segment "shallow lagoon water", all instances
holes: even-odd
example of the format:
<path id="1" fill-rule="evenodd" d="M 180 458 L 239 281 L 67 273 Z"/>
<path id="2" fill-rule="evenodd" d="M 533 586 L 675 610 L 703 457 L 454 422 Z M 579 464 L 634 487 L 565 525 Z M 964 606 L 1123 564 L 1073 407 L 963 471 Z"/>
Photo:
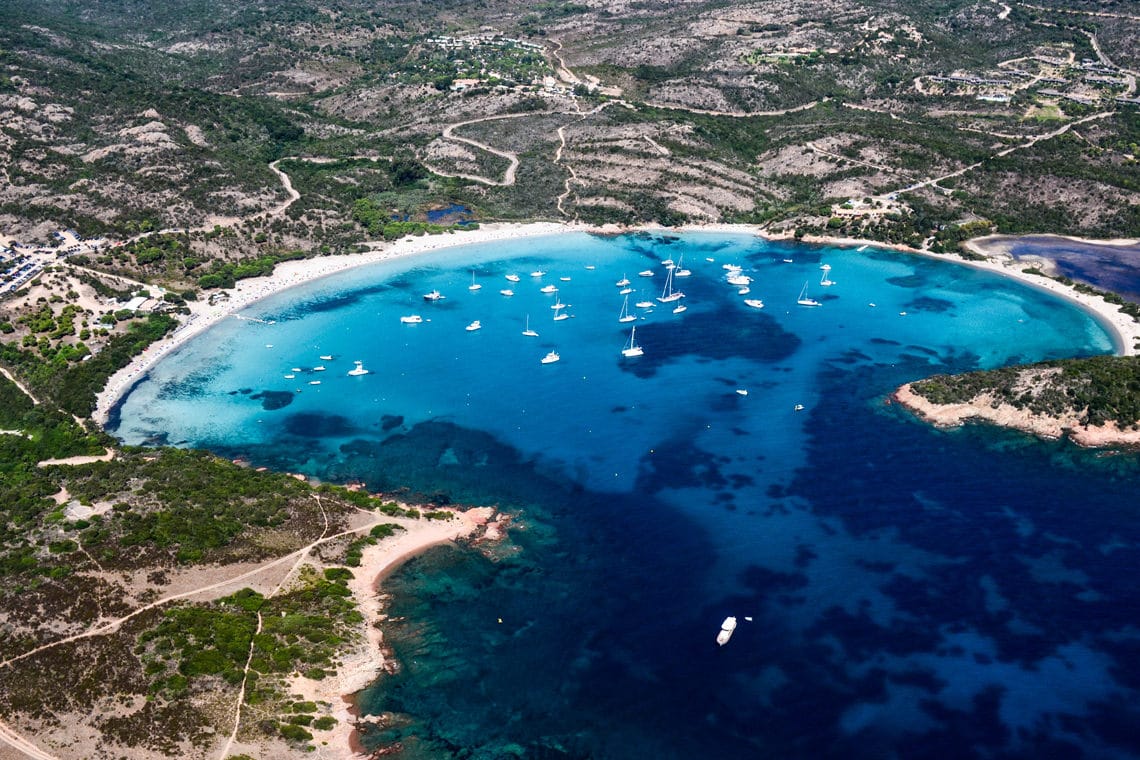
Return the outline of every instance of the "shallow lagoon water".
<path id="1" fill-rule="evenodd" d="M 964 267 L 898 254 L 766 243 L 744 235 L 604 237 L 570 235 L 463 248 L 349 272 L 262 302 L 244 313 L 276 324 L 229 320 L 162 361 L 122 404 L 118 434 L 129 442 L 158 441 L 202 447 L 313 476 L 463 502 L 494 503 L 521 513 L 518 550 L 492 561 L 473 551 L 441 549 L 412 561 L 387 584 L 393 618 L 385 632 L 404 667 L 362 698 L 363 709 L 398 716 L 365 738 L 372 747 L 400 741 L 406 757 L 487 757 L 1028 756 L 1140 752 L 1129 728 L 1135 722 L 1140 596 L 1128 579 L 1138 565 L 1134 457 L 1106 457 L 987 428 L 935 432 L 884 402 L 896 385 L 931 373 L 1111 351 L 1111 340 L 1087 314 L 1037 291 Z M 683 256 L 686 312 L 634 307 L 661 294 L 665 272 L 659 261 Z M 623 301 L 614 282 L 629 277 L 642 358 L 621 357 L 630 327 L 616 321 Z M 765 308 L 752 310 L 724 279 L 723 263 L 740 264 Z M 742 621 L 730 643 L 719 649 L 712 639 L 729 613 Z M 552 321 L 554 298 L 570 304 L 571 320 Z M 820 308 L 795 304 L 804 282 Z M 435 288 L 448 297 L 431 305 L 421 295 Z M 373 373 L 349 378 L 354 359 Z M 422 324 L 401 325 L 399 315 L 423 315 Z M 554 365 L 538 361 L 552 349 L 563 357 Z M 528 315 L 538 338 L 521 336 Z M 834 286 L 821 287 L 824 261 Z"/>

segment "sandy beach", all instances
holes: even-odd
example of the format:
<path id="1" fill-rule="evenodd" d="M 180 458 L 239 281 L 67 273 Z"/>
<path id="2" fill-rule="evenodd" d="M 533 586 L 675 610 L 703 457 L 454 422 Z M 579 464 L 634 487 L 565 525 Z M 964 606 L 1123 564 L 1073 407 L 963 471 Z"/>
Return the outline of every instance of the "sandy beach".
<path id="1" fill-rule="evenodd" d="M 461 512 L 453 510 L 454 518 L 445 521 L 394 517 L 384 521 L 400 525 L 404 529 L 372 546 L 364 547 L 359 567 L 350 568 L 354 577 L 347 584 L 364 619 L 360 626 L 360 639 L 356 647 L 341 654 L 337 673 L 316 681 L 296 674 L 287 687 L 295 699 L 330 704 L 329 710 L 320 712 L 336 718 L 337 724 L 329 730 L 310 729 L 314 736 L 312 756 L 329 760 L 351 760 L 363 757 L 355 734 L 358 717 L 355 713 L 354 695 L 374 682 L 382 671 L 394 668 L 396 664 L 386 660 L 382 646 L 382 634 L 375 624 L 383 615 L 383 603 L 378 591 L 380 582 L 408 559 L 432 547 L 462 539 L 493 541 L 501 537 L 506 518 L 497 515 L 492 507 L 480 507 Z M 237 742 L 232 750 L 265 757 L 266 747 Z"/>

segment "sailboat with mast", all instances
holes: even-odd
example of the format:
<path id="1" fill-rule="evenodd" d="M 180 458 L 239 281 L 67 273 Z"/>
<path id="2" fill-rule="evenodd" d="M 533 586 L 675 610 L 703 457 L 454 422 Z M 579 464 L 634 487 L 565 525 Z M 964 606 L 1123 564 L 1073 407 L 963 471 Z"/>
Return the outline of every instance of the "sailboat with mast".
<path id="1" fill-rule="evenodd" d="M 522 334 L 528 337 L 538 337 L 538 333 L 529 327 L 529 314 L 527 314 L 525 328 Z"/>
<path id="2" fill-rule="evenodd" d="M 830 265 L 828 268 L 824 269 L 820 281 L 819 285 L 826 287 L 836 283 L 830 279 Z"/>
<path id="3" fill-rule="evenodd" d="M 637 316 L 629 313 L 629 296 L 626 294 L 618 321 L 621 323 L 625 323 L 632 322 L 637 320 Z"/>
<path id="4" fill-rule="evenodd" d="M 807 293 L 808 284 L 805 280 L 803 287 L 797 300 L 797 304 L 802 306 L 813 307 L 821 306 L 820 302 L 808 296 Z"/>
<path id="5" fill-rule="evenodd" d="M 636 326 L 631 328 L 630 339 L 622 351 L 622 355 L 627 358 L 633 358 L 641 356 L 644 354 L 642 347 L 636 344 L 635 336 Z"/>
<path id="6" fill-rule="evenodd" d="M 474 270 L 472 270 L 472 284 L 468 287 L 469 291 L 476 291 L 481 289 L 482 285 L 476 282 L 476 274 Z"/>
<path id="7" fill-rule="evenodd" d="M 670 303 L 684 298 L 684 294 L 681 291 L 673 289 L 674 268 L 667 269 L 666 283 L 661 296 L 656 299 L 662 303 Z"/>

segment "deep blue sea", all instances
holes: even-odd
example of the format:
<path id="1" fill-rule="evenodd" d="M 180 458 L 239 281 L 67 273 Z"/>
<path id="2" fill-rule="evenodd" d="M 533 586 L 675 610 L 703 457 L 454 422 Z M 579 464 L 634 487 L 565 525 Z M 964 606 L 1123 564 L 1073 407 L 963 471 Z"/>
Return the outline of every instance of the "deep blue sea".
<path id="1" fill-rule="evenodd" d="M 1136 454 L 1092 452 L 981 426 L 938 432 L 886 400 L 898 384 L 935 373 L 1112 351 L 1111 338 L 1087 314 L 1046 294 L 967 267 L 885 251 L 809 247 L 720 234 L 597 236 L 576 234 L 460 248 L 351 271 L 265 300 L 244 313 L 275 324 L 228 319 L 157 365 L 121 406 L 116 433 L 128 441 L 204 447 L 269 466 L 444 502 L 494 504 L 519 516 L 510 544 L 487 556 L 471 548 L 440 548 L 411 561 L 385 584 L 391 617 L 384 630 L 403 667 L 361 696 L 362 710 L 388 716 L 364 741 L 375 749 L 400 743 L 405 758 L 1028 758 L 1140 756 L 1140 511 Z M 692 274 L 673 283 L 686 294 L 683 314 L 660 302 L 668 257 Z M 618 323 L 625 276 L 642 357 L 623 358 L 632 325 Z M 727 263 L 754 279 L 746 296 L 725 281 Z M 731 641 L 719 648 L 714 638 L 728 614 L 740 621 Z M 796 304 L 804 285 L 819 307 Z M 447 298 L 430 304 L 421 295 L 437 289 Z M 572 318 L 555 322 L 557 298 Z M 347 376 L 357 359 L 371 374 Z"/>

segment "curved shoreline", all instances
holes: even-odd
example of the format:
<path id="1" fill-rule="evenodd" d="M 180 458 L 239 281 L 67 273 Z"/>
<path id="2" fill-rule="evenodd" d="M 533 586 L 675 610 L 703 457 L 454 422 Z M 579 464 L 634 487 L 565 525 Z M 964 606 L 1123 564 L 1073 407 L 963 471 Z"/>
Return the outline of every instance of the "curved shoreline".
<path id="1" fill-rule="evenodd" d="M 91 418 L 102 427 L 108 423 L 111 410 L 148 369 L 167 354 L 210 327 L 261 300 L 297 286 L 361 266 L 458 246 L 574 232 L 602 234 L 693 232 L 715 232 L 751 235 L 772 241 L 788 241 L 838 246 L 869 246 L 929 257 L 995 273 L 1062 298 L 1090 313 L 1112 335 L 1118 355 L 1134 355 L 1140 342 L 1140 324 L 1101 297 L 1081 293 L 1052 279 L 1024 273 L 1021 264 L 1007 254 L 991 252 L 984 247 L 985 241 L 1000 236 L 987 236 L 966 241 L 963 246 L 986 259 L 981 261 L 968 259 L 958 254 L 936 254 L 902 245 L 885 243 L 867 239 L 809 236 L 797 241 L 790 235 L 770 235 L 756 225 L 714 224 L 687 225 L 675 228 L 645 225 L 633 227 L 607 226 L 602 227 L 560 222 L 489 223 L 471 231 L 403 238 L 392 243 L 367 242 L 362 245 L 379 246 L 363 253 L 289 261 L 279 264 L 271 275 L 239 281 L 225 299 L 214 298 L 190 303 L 191 316 L 167 337 L 153 344 L 121 370 L 112 375 L 97 396 L 97 404 Z M 1113 245 L 1128 245 L 1133 241 L 1108 241 Z"/>

